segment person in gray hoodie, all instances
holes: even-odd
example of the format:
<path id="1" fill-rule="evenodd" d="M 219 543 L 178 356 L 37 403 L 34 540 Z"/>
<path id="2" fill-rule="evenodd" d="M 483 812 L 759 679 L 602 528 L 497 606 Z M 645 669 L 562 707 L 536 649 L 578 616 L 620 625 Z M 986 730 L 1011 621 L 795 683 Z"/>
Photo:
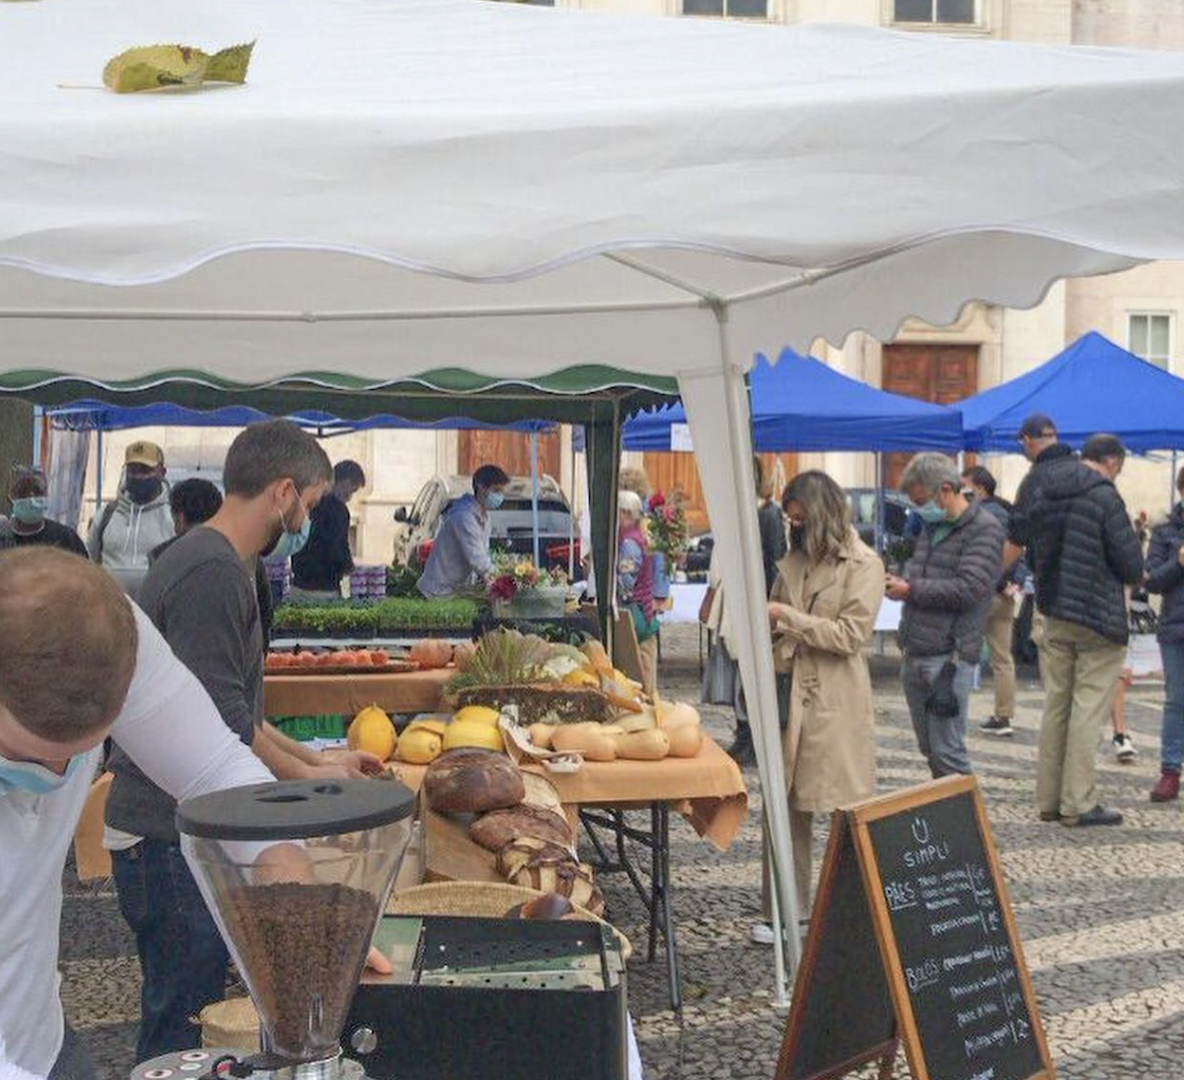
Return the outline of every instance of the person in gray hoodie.
<path id="1" fill-rule="evenodd" d="M 921 453 L 911 460 L 902 476 L 901 488 L 912 501 L 924 525 L 903 578 L 888 576 L 886 590 L 888 597 L 904 602 L 900 637 L 905 656 L 902 681 L 919 746 L 934 777 L 972 772 L 965 741 L 969 697 L 974 673 L 979 662 L 986 621 L 1002 567 L 1005 532 L 998 520 L 979 504 L 968 501 L 962 493 L 960 473 L 954 461 L 941 453 Z"/>
<path id="2" fill-rule="evenodd" d="M 128 594 L 135 600 L 148 568 L 150 552 L 176 535 L 170 503 L 163 450 L 156 443 L 138 439 L 126 449 L 124 474 L 117 499 L 95 515 L 88 534 L 87 547 L 91 559 L 112 574 Z"/>

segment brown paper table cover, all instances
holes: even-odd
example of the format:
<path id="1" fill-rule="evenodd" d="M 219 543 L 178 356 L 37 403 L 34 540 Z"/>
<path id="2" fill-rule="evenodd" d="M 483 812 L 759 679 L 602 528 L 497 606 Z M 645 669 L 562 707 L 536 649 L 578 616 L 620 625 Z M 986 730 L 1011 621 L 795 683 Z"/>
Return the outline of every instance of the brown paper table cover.
<path id="1" fill-rule="evenodd" d="M 726 850 L 739 830 L 747 813 L 747 792 L 742 773 L 734 761 L 708 736 L 695 758 L 667 758 L 657 761 L 585 762 L 579 773 L 555 775 L 536 765 L 526 767 L 553 782 L 565 806 L 597 806 L 624 807 L 666 801 L 690 823 L 696 832 L 719 850 Z M 426 767 L 397 762 L 390 763 L 403 783 L 417 791 Z"/>
<path id="2" fill-rule="evenodd" d="M 302 716 L 331 714 L 351 717 L 367 706 L 376 705 L 388 712 L 406 714 L 440 711 L 444 684 L 455 672 L 451 669 L 435 669 L 395 674 L 302 676 L 267 675 L 264 682 L 265 712 L 267 716 Z"/>

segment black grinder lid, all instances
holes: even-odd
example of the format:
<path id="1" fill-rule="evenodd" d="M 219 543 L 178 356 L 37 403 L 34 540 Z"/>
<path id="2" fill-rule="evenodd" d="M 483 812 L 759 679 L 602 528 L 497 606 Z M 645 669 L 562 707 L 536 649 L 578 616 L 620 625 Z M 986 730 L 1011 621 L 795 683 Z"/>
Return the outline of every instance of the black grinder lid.
<path id="1" fill-rule="evenodd" d="M 179 832 L 193 837 L 242 841 L 300 839 L 362 831 L 394 823 L 411 815 L 416 797 L 401 783 L 376 780 L 291 780 L 234 788 L 186 800 L 177 806 L 176 823 Z"/>

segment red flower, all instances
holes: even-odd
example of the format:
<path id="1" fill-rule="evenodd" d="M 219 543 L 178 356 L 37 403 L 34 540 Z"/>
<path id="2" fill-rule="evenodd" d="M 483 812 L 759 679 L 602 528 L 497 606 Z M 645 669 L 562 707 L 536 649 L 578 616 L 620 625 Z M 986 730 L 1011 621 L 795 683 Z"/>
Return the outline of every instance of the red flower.
<path id="1" fill-rule="evenodd" d="M 663 493 L 660 491 L 652 494 L 650 501 L 650 507 L 652 511 L 663 506 L 666 504 L 666 499 Z"/>
<path id="2" fill-rule="evenodd" d="M 489 595 L 492 599 L 500 601 L 513 601 L 517 591 L 517 583 L 512 575 L 502 575 L 491 581 L 488 588 Z"/>

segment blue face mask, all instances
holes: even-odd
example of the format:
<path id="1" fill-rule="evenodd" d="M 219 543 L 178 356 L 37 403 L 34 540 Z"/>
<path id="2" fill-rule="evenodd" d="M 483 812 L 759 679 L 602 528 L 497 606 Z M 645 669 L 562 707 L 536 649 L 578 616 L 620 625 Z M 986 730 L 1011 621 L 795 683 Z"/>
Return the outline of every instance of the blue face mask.
<path id="1" fill-rule="evenodd" d="M 504 493 L 496 490 L 489 490 L 485 493 L 484 500 L 485 509 L 495 510 L 502 506 L 504 499 Z"/>
<path id="2" fill-rule="evenodd" d="M 286 523 L 285 515 L 281 514 L 280 519 L 283 530 L 269 558 L 282 559 L 288 558 L 300 552 L 306 546 L 311 530 L 311 516 L 306 512 L 301 526 L 294 531 L 289 529 Z"/>
<path id="3" fill-rule="evenodd" d="M 84 753 L 72 756 L 64 772 L 60 775 L 42 765 L 33 762 L 11 761 L 0 756 L 0 797 L 14 790 L 18 790 L 37 796 L 47 795 L 63 787 L 86 757 Z"/>
<path id="4" fill-rule="evenodd" d="M 947 520 L 947 514 L 935 501 L 931 500 L 916 507 L 916 513 L 927 525 L 936 524 Z"/>
<path id="5" fill-rule="evenodd" d="M 43 520 L 47 509 L 47 498 L 43 496 L 12 498 L 12 517 L 17 521 L 23 524 L 37 524 Z"/>

